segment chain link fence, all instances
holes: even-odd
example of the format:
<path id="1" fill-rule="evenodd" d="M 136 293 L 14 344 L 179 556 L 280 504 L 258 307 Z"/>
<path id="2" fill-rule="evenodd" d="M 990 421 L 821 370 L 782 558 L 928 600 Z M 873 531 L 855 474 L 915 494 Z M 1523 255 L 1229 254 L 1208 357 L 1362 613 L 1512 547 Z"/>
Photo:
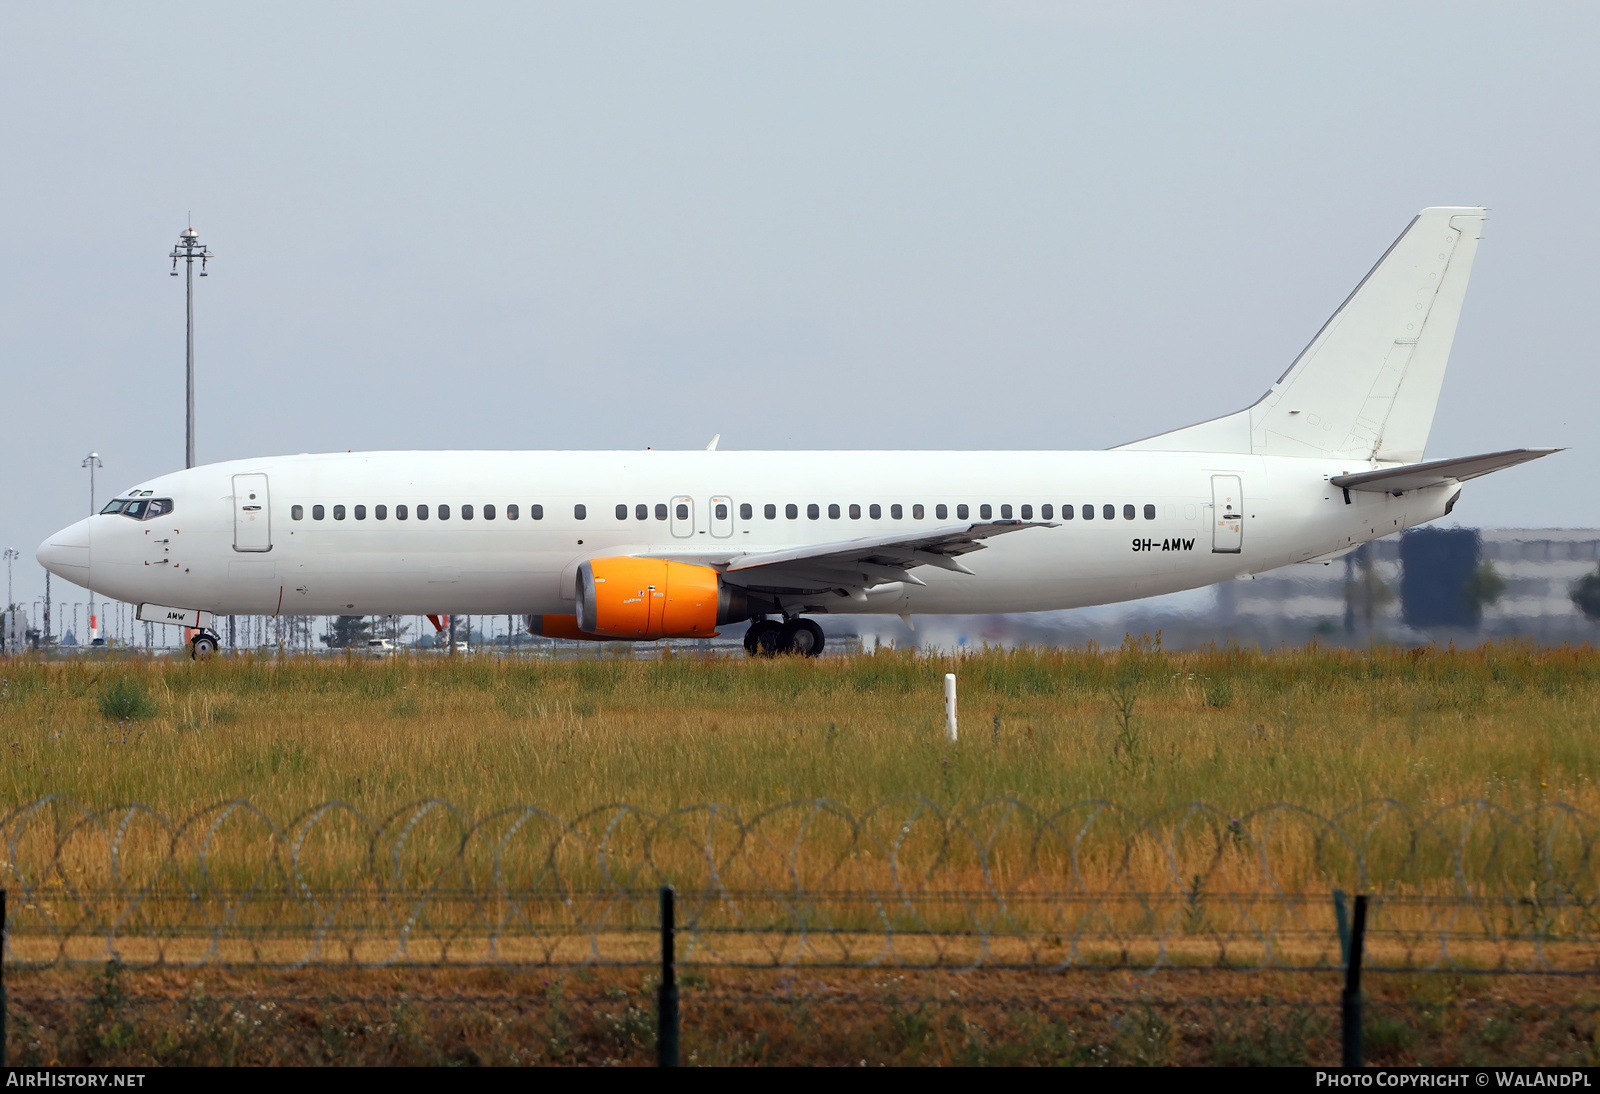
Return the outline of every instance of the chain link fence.
<path id="1" fill-rule="evenodd" d="M 1367 1056 L 1411 1062 L 1593 1063 L 1600 950 L 1595 817 L 1556 802 L 1515 811 L 1469 800 L 1418 810 L 1380 799 L 1326 817 L 1286 803 L 1236 816 L 1196 803 L 1145 817 L 1100 800 L 1045 811 L 1005 798 L 954 808 L 918 796 L 851 810 L 828 800 L 792 802 L 747 817 L 713 804 L 657 812 L 619 803 L 566 819 L 530 806 L 476 815 L 430 800 L 378 817 L 334 801 L 282 822 L 239 800 L 175 819 L 136 804 L 98 811 L 58 797 L 29 802 L 0 819 L 0 883 L 7 891 L 8 1057 L 14 1062 L 652 1062 L 658 1049 L 662 977 L 678 978 L 684 1063 L 1338 1062 L 1345 951 L 1333 889 L 1368 893 L 1364 954 Z M 664 963 L 660 886 L 676 887 L 672 961 Z"/>

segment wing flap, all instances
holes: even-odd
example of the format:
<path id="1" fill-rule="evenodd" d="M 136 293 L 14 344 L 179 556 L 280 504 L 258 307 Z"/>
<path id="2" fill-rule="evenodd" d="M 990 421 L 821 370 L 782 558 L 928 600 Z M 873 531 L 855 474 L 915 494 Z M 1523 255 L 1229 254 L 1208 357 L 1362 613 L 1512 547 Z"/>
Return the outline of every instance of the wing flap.
<path id="1" fill-rule="evenodd" d="M 862 589 L 901 580 L 918 586 L 925 583 L 908 572 L 913 568 L 926 565 L 971 574 L 969 569 L 955 560 L 956 556 L 984 549 L 986 539 L 1034 527 L 1056 527 L 1050 522 L 1004 520 L 942 526 L 911 533 L 904 532 L 735 556 L 721 567 L 726 582 L 743 587 L 786 592 L 804 589 Z"/>
<path id="2" fill-rule="evenodd" d="M 1471 479 L 1562 451 L 1558 448 L 1526 448 L 1457 458 L 1436 460 L 1332 477 L 1330 481 L 1335 486 L 1350 490 L 1377 492 L 1402 492 Z"/>

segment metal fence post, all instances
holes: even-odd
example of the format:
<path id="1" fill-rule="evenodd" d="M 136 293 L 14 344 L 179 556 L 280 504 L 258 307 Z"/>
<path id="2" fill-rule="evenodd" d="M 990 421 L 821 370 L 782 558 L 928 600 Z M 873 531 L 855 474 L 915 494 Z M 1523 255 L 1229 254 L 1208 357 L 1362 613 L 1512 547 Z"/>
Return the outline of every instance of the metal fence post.
<path id="1" fill-rule="evenodd" d="M 1348 908 L 1346 894 L 1342 889 L 1335 889 L 1332 894 L 1335 913 L 1336 928 L 1340 945 L 1342 966 L 1348 965 L 1350 952 L 1350 936 Z"/>
<path id="2" fill-rule="evenodd" d="M 0 1068 L 8 1067 L 7 1038 L 7 1001 L 4 977 L 4 961 L 7 932 L 7 906 L 6 901 L 7 893 L 4 888 L 0 888 Z"/>
<path id="3" fill-rule="evenodd" d="M 658 992 L 658 1067 L 679 1067 L 679 995 L 676 979 L 675 956 L 675 921 L 674 888 L 668 884 L 660 889 L 661 933 L 661 980 Z"/>
<path id="4" fill-rule="evenodd" d="M 1363 1068 L 1361 973 L 1368 906 L 1368 895 L 1359 893 L 1354 899 L 1354 913 L 1349 935 L 1349 945 L 1347 953 L 1345 983 L 1341 1000 L 1342 1034 L 1342 1067 L 1347 1068 Z"/>

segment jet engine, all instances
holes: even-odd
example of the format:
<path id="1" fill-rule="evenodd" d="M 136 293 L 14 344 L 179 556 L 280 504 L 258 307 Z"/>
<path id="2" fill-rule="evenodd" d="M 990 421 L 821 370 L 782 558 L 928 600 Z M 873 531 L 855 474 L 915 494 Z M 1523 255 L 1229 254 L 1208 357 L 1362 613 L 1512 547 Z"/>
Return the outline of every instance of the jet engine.
<path id="1" fill-rule="evenodd" d="M 666 637 L 704 637 L 712 635 L 718 625 L 744 621 L 751 613 L 743 590 L 725 585 L 715 568 L 686 563 L 620 555 L 584 561 L 577 570 L 576 609 L 577 630 L 593 635 L 645 641 Z"/>

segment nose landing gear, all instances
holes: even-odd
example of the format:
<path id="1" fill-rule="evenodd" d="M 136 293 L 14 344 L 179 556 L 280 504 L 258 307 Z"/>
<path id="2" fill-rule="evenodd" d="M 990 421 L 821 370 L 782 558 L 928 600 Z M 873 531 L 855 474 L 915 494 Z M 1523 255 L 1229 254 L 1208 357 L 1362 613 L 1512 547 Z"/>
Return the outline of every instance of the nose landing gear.
<path id="1" fill-rule="evenodd" d="M 194 660 L 203 661 L 208 659 L 217 652 L 220 646 L 220 640 L 218 636 L 209 632 L 202 630 L 196 633 L 190 640 L 191 656 Z"/>
<path id="2" fill-rule="evenodd" d="M 811 657 L 819 656 L 825 646 L 825 637 L 819 625 L 810 618 L 796 617 L 781 624 L 772 620 L 760 619 L 751 623 L 744 639 L 745 649 L 750 656 L 770 657 L 778 654 L 788 653 Z"/>

